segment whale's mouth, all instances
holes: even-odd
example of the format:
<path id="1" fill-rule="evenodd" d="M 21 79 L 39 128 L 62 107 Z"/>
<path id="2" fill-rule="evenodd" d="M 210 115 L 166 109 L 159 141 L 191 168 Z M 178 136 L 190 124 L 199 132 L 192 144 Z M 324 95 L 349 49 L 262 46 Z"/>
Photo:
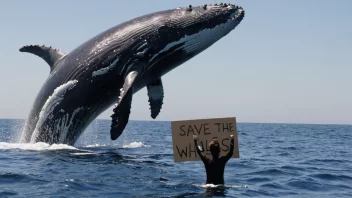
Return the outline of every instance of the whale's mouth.
<path id="1" fill-rule="evenodd" d="M 243 20 L 245 13 L 244 9 L 240 6 L 235 5 L 231 4 L 226 4 L 220 3 L 222 4 L 218 4 L 210 5 L 207 7 L 211 12 L 216 13 L 214 18 L 209 20 L 209 21 L 213 21 L 218 24 L 232 24 L 236 26 L 237 25 Z"/>
<path id="2" fill-rule="evenodd" d="M 233 5 L 235 4 L 219 3 L 221 4 L 216 4 L 212 5 L 212 4 L 203 6 L 204 9 L 213 9 L 217 10 L 216 12 L 221 11 L 230 14 L 226 14 L 224 19 L 228 19 L 226 20 L 231 21 L 237 20 L 239 22 L 243 19 L 245 14 L 244 10 L 241 6 Z"/>
<path id="3" fill-rule="evenodd" d="M 228 20 L 237 20 L 241 21 L 244 17 L 244 13 L 245 14 L 243 9 L 242 8 L 238 8 L 235 12 L 235 15 L 229 18 L 231 19 Z"/>
<path id="4" fill-rule="evenodd" d="M 225 5 L 227 4 L 223 5 L 225 7 L 230 10 L 232 10 L 232 14 L 228 17 L 228 20 L 234 21 L 233 20 L 241 21 L 244 17 L 244 9 L 242 7 L 234 5 L 229 4 Z"/>

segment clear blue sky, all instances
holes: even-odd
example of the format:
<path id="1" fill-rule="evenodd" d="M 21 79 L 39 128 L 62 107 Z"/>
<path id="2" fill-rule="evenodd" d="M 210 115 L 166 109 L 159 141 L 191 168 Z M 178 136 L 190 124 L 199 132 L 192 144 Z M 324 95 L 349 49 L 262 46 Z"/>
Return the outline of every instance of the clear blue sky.
<path id="1" fill-rule="evenodd" d="M 207 50 L 193 59 L 172 71 L 163 77 L 165 96 L 163 109 L 157 120 L 176 120 L 236 116 L 239 122 L 312 123 L 352 124 L 352 1 L 348 0 L 331 1 L 315 0 L 297 0 L 293 1 L 271 0 L 230 0 L 226 2 L 242 5 L 246 12 L 244 20 L 234 31 Z M 167 0 L 129 1 L 106 0 L 102 1 L 79 0 L 75 1 L 68 0 L 54 1 L 39 0 L 33 1 L 1 1 L 0 12 L 1 31 L 0 48 L 0 118 L 27 118 L 35 97 L 49 74 L 49 68 L 43 60 L 36 56 L 18 51 L 21 46 L 31 44 L 44 44 L 53 46 L 67 52 L 104 30 L 132 18 L 155 11 L 189 5 L 190 1 L 183 0 L 171 1 Z M 147 93 L 145 89 L 134 95 L 130 119 L 151 121 Z M 192 0 L 192 5 L 199 5 L 222 2 L 213 0 L 204 1 Z M 109 109 L 98 118 L 109 119 L 113 109 Z"/>

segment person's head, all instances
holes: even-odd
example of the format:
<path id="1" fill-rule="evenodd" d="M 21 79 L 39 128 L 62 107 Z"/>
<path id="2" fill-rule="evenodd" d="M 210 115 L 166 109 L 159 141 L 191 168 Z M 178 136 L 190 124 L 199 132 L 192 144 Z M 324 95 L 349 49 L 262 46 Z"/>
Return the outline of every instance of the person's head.
<path id="1" fill-rule="evenodd" d="M 218 158 L 220 154 L 220 147 L 218 142 L 216 138 L 213 138 L 211 142 L 209 144 L 211 154 L 213 157 L 214 158 Z"/>

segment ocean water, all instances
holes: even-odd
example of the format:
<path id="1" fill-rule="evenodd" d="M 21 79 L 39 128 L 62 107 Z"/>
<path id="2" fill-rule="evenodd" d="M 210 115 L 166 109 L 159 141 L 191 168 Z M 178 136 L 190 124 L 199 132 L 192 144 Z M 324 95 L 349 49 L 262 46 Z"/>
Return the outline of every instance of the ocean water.
<path id="1" fill-rule="evenodd" d="M 203 162 L 194 162 L 174 163 L 173 158 L 171 129 L 171 122 L 130 121 L 126 129 L 117 141 L 111 141 L 109 132 L 110 120 L 96 120 L 89 127 L 74 146 L 62 145 L 49 145 L 44 143 L 28 144 L 18 144 L 23 120 L 0 120 L 0 197 L 204 197 L 208 196 L 233 197 L 352 197 L 352 126 L 334 125 L 254 124 L 238 123 L 238 131 L 240 159 L 230 159 L 225 170 L 225 187 L 221 188 L 204 184 L 206 177 Z"/>

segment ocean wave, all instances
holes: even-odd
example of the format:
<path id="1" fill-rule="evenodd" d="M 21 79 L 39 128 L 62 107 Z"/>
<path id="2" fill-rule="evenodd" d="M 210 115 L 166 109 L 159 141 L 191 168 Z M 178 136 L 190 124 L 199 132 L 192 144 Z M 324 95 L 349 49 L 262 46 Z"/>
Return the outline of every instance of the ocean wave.
<path id="1" fill-rule="evenodd" d="M 7 150 L 16 149 L 27 150 L 36 151 L 55 150 L 78 150 L 77 148 L 64 144 L 53 144 L 51 145 L 47 143 L 42 142 L 38 142 L 33 144 L 29 143 L 14 143 L 0 142 L 0 150 Z"/>
<path id="2" fill-rule="evenodd" d="M 352 179 L 352 177 L 345 175 L 338 175 L 326 173 L 322 173 L 318 174 L 313 174 L 308 176 L 316 178 L 330 181 L 335 180 L 347 180 L 351 181 Z"/>
<path id="3" fill-rule="evenodd" d="M 123 148 L 136 148 L 145 147 L 149 147 L 149 145 L 146 145 L 141 142 L 137 141 L 127 144 L 123 145 Z"/>
<path id="4" fill-rule="evenodd" d="M 98 153 L 94 153 L 90 152 L 88 153 L 71 153 L 71 155 L 76 155 L 80 156 L 85 155 L 98 155 Z"/>
<path id="5" fill-rule="evenodd" d="M 279 189 L 284 190 L 288 190 L 288 188 L 284 186 L 274 182 L 272 183 L 267 183 L 259 186 L 261 187 L 275 189 L 275 190 Z"/>
<path id="6" fill-rule="evenodd" d="M 0 197 L 12 196 L 17 195 L 17 193 L 12 191 L 0 191 Z"/>
<path id="7" fill-rule="evenodd" d="M 270 178 L 262 177 L 254 177 L 249 179 L 246 181 L 251 182 L 257 182 L 255 183 L 264 182 L 268 182 L 272 180 Z"/>
<path id="8" fill-rule="evenodd" d="M 27 183 L 38 184 L 44 184 L 48 183 L 48 181 L 33 174 L 27 174 L 10 172 L 2 173 L 0 171 L 0 182 L 1 184 L 6 183 L 12 183 L 16 182 L 17 183 L 22 183 L 29 184 Z M 2 197 L 1 195 L 0 197 Z"/>
<path id="9" fill-rule="evenodd" d="M 251 172 L 244 174 L 245 175 L 262 175 L 260 176 L 265 175 L 273 176 L 284 175 L 289 175 L 293 173 L 286 172 L 275 168 L 271 168 L 271 169 L 257 171 Z"/>

